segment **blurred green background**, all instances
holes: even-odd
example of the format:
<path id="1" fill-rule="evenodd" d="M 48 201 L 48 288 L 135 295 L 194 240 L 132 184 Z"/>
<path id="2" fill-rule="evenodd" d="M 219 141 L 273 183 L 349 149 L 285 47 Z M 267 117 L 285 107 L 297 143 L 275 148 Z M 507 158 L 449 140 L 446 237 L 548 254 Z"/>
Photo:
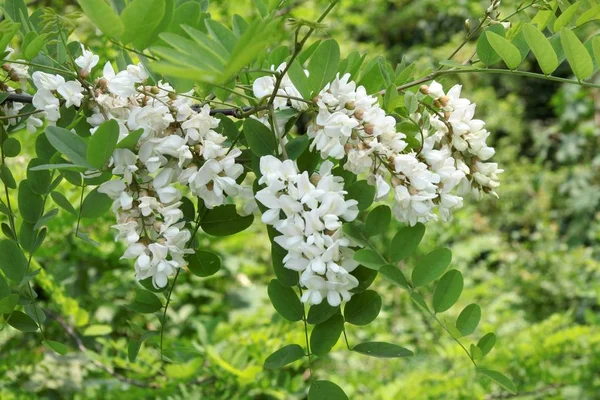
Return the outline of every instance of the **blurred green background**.
<path id="1" fill-rule="evenodd" d="M 440 244 L 452 248 L 454 264 L 465 276 L 465 289 L 454 314 L 471 302 L 479 302 L 484 312 L 477 336 L 492 330 L 498 334 L 498 343 L 482 364 L 510 375 L 525 399 L 600 399 L 600 268 L 598 249 L 600 237 L 600 158 L 598 154 L 600 131 L 600 91 L 511 76 L 460 75 L 443 79 L 445 86 L 464 84 L 463 95 L 478 103 L 477 116 L 485 120 L 497 153 L 494 160 L 505 169 L 498 199 L 466 204 L 451 223 L 430 223 L 420 252 L 407 261 L 408 269 L 423 254 Z M 65 356 L 54 355 L 40 344 L 40 336 L 7 329 L 0 332 L 0 400 L 40 398 L 113 399 L 304 399 L 308 364 L 295 363 L 280 371 L 262 371 L 262 363 L 271 352 L 288 343 L 304 343 L 302 324 L 285 322 L 276 314 L 267 297 L 266 284 L 272 277 L 269 246 L 264 226 L 257 223 L 251 229 L 224 240 L 203 236 L 200 243 L 221 255 L 225 268 L 207 280 L 182 273 L 175 291 L 165 338 L 182 363 L 169 365 L 164 376 L 157 377 L 161 367 L 156 337 L 145 343 L 135 363 L 127 361 L 127 340 L 137 337 L 127 321 L 153 329 L 160 328 L 156 317 L 133 313 L 124 307 L 134 296 L 133 266 L 119 260 L 123 248 L 113 242 L 112 214 L 100 221 L 84 222 L 83 230 L 102 245 L 95 247 L 73 237 L 75 218 L 62 212 L 50 223 L 48 239 L 36 258 L 44 269 L 37 282 L 41 303 L 77 326 L 100 325 L 101 336 L 77 327 L 88 353 L 77 352 L 74 341 L 60 324 L 49 321 L 45 336 L 70 344 L 72 351 Z M 445 333 L 421 316 L 407 296 L 379 277 L 374 284 L 384 300 L 383 311 L 373 325 L 349 329 L 349 341 L 388 340 L 415 350 L 415 358 L 382 360 L 349 353 L 341 341 L 330 355 L 313 363 L 315 376 L 336 382 L 353 399 L 496 399 L 511 397 L 485 378 L 477 375 L 465 354 Z M 338 38 L 344 55 L 357 49 L 398 62 L 404 57 L 424 71 L 448 56 L 464 36 L 464 20 L 481 16 L 489 2 L 472 0 L 344 0 L 328 19 L 329 29 L 319 35 Z M 114 58 L 117 50 L 83 18 L 75 34 L 104 60 Z M 225 22 L 233 14 L 252 15 L 251 0 L 213 1 L 208 11 Z M 312 19 L 326 6 L 327 1 L 299 1 L 290 16 Z M 26 150 L 12 163 L 18 178 L 33 150 L 33 138 L 24 131 L 19 137 Z M 78 10 L 73 0 L 35 1 L 31 8 L 49 6 L 61 14 Z M 141 388 L 118 381 L 115 373 L 147 383 L 157 382 L 160 388 Z M 501 3 L 505 16 L 521 2 L 513 0 Z M 522 68 L 540 72 L 532 57 Z M 457 56 L 464 59 L 473 51 L 473 42 Z M 65 195 L 74 200 L 79 194 L 65 189 Z M 380 240 L 390 240 L 396 227 Z M 567 68 L 556 75 L 569 77 Z M 112 374 L 97 366 L 108 366 Z"/>

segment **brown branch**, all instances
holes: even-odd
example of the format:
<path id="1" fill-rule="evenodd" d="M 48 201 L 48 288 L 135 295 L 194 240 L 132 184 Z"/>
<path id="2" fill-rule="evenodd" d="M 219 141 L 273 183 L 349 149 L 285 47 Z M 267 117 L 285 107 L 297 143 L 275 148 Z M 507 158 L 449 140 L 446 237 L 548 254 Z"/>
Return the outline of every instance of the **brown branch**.
<path id="1" fill-rule="evenodd" d="M 255 109 L 255 107 L 249 106 L 237 108 L 217 109 L 210 109 L 210 115 L 223 114 L 223 115 L 232 116 L 236 118 L 242 118 L 245 116 L 244 114 Z M 33 99 L 33 96 L 27 94 L 23 94 L 9 93 L 7 98 L 3 100 L 0 104 L 3 104 L 7 102 L 32 103 Z"/>
<path id="2" fill-rule="evenodd" d="M 155 383 L 146 383 L 135 379 L 129 378 L 116 372 L 110 367 L 103 364 L 101 362 L 90 357 L 90 361 L 97 367 L 103 370 L 118 380 L 131 385 L 143 388 L 152 388 L 154 389 L 159 387 L 159 385 Z M 46 310 L 46 313 L 55 319 L 74 340 L 79 350 L 84 353 L 88 350 L 74 328 L 69 325 L 58 315 Z"/>

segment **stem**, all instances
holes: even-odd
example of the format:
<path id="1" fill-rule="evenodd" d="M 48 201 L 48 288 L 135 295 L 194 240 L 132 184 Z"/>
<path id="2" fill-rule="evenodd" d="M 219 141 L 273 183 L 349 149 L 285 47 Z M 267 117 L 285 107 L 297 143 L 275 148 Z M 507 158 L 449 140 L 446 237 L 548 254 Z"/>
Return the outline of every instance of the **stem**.
<path id="1" fill-rule="evenodd" d="M 306 311 L 303 304 L 303 315 L 302 319 L 304 324 L 304 329 L 306 346 L 307 350 L 307 355 L 309 363 L 309 367 L 310 377 L 314 376 L 313 375 L 311 354 L 312 355 L 309 342 L 308 327 L 306 312 Z M 300 297 L 302 297 L 302 289 L 300 285 L 298 285 L 299 290 L 300 294 Z"/>
<path id="2" fill-rule="evenodd" d="M 157 58 L 150 55 L 144 54 L 144 53 L 129 47 L 123 45 L 114 40 L 110 39 L 110 42 L 124 50 L 137 54 L 150 59 L 154 61 L 158 60 Z"/>
<path id="3" fill-rule="evenodd" d="M 519 76 L 537 79 L 547 80 L 557 82 L 571 84 L 576 84 L 585 87 L 596 88 L 600 88 L 600 84 L 559 77 L 551 76 L 525 71 L 487 68 L 487 69 L 466 68 L 464 69 L 457 69 L 436 71 L 426 76 L 405 84 L 396 87 L 398 91 L 403 91 L 410 88 L 433 80 L 440 76 L 470 73 L 483 73 L 507 75 Z M 378 92 L 378 94 L 385 95 L 385 90 Z"/>
<path id="4" fill-rule="evenodd" d="M 43 111 L 44 110 L 35 110 L 33 111 L 27 112 L 10 116 L 0 116 L 0 120 L 10 120 L 10 119 L 23 117 L 39 113 Z"/>
<path id="5" fill-rule="evenodd" d="M 176 284 L 179 275 L 181 271 L 181 268 L 179 268 L 176 273 L 166 298 L 166 302 L 164 308 L 163 317 L 161 322 L 160 339 L 160 349 L 161 361 L 165 362 L 164 361 L 163 354 L 164 332 L 167 320 L 166 316 L 171 300 L 172 293 Z M 196 225 L 194 230 L 186 247 L 187 248 L 192 244 L 195 237 L 200 227 L 200 223 L 208 209 L 204 208 L 202 212 L 198 209 L 198 216 L 195 221 Z"/>
<path id="6" fill-rule="evenodd" d="M 286 65 L 286 66 L 277 78 L 274 86 L 273 93 L 269 100 L 268 105 L 272 105 L 276 97 L 281 84 L 284 77 L 290 68 L 293 62 L 299 54 L 303 47 L 306 42 L 314 31 L 316 29 L 312 26 L 300 42 L 297 41 L 299 30 L 297 29 L 295 34 L 296 36 L 294 51 L 292 55 Z M 319 23 L 327 16 L 339 1 L 340 0 L 333 0 L 330 4 L 320 17 L 318 18 L 316 22 Z"/>
<path id="7" fill-rule="evenodd" d="M 66 74 L 71 76 L 75 78 L 77 78 L 77 76 L 70 71 L 68 70 L 55 68 L 40 64 L 15 60 L 10 60 L 2 59 L 4 60 L 0 60 L 0 62 L 5 63 L 18 64 L 30 66 L 62 74 Z"/>
<path id="8" fill-rule="evenodd" d="M 472 31 L 467 33 L 467 34 L 464 39 L 461 43 L 451 54 L 447 59 L 448 60 L 452 60 L 452 59 L 470 40 L 477 35 L 489 17 L 487 13 L 475 29 Z M 437 71 L 443 70 L 444 66 L 445 65 L 440 65 Z"/>
<path id="9" fill-rule="evenodd" d="M 433 318 L 452 338 L 462 349 L 467 355 L 471 361 L 474 365 L 477 370 L 478 367 L 475 361 L 469 352 L 459 339 L 452 334 L 443 323 L 439 320 L 435 314 L 428 310 L 428 312 Z M 392 261 L 387 259 L 385 256 L 380 253 L 376 249 L 366 236 L 361 234 L 361 235 L 369 247 L 377 253 L 384 260 L 389 264 L 394 265 Z M 404 289 L 410 293 L 417 292 L 409 283 L 408 289 Z M 420 307 L 416 307 L 421 311 L 423 311 Z M 344 331 L 344 335 L 346 338 L 345 329 Z"/>

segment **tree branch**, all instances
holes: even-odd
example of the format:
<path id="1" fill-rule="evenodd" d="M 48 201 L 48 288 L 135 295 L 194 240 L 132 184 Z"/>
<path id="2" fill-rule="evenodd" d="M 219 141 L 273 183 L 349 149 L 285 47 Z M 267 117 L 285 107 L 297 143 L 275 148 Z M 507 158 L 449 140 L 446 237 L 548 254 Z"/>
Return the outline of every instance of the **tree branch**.
<path id="1" fill-rule="evenodd" d="M 149 384 L 138 380 L 129 378 L 114 371 L 112 368 L 105 365 L 91 357 L 88 359 L 97 367 L 103 370 L 115 378 L 125 383 L 142 388 L 158 388 L 159 386 L 153 382 Z M 74 328 L 69 325 L 59 316 L 46 309 L 46 313 L 55 319 L 74 340 L 79 350 L 84 353 L 88 350 L 79 336 L 74 329 Z"/>
<path id="2" fill-rule="evenodd" d="M 255 107 L 249 106 L 237 108 L 215 109 L 210 109 L 210 115 L 221 114 L 231 116 L 238 118 L 243 118 L 246 113 L 255 109 Z M 7 102 L 32 103 L 33 99 L 33 96 L 27 94 L 23 94 L 9 93 L 7 98 L 0 102 L 1 105 Z M 7 93 L 5 92 L 0 92 L 0 95 Z"/>

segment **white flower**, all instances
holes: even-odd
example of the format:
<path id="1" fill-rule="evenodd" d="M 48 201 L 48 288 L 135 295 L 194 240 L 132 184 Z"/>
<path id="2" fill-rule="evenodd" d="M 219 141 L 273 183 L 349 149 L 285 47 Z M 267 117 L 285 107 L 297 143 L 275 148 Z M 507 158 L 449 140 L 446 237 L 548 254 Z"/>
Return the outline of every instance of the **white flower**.
<path id="1" fill-rule="evenodd" d="M 103 76 L 107 82 L 108 90 L 112 93 L 118 96 L 125 97 L 134 96 L 137 92 L 135 87 L 135 83 L 138 82 L 137 77 L 133 76 L 129 71 L 120 71 L 117 75 L 115 72 L 110 62 L 107 62 L 103 69 Z"/>
<path id="2" fill-rule="evenodd" d="M 98 188 L 98 192 L 105 194 L 110 198 L 114 200 L 117 199 L 126 188 L 126 184 L 120 180 L 113 180 L 102 183 Z"/>
<path id="3" fill-rule="evenodd" d="M 72 105 L 79 107 L 81 106 L 81 101 L 84 97 L 82 93 L 84 89 L 79 81 L 71 81 L 60 84 L 56 89 L 59 94 L 65 99 L 65 107 L 69 107 Z"/>
<path id="4" fill-rule="evenodd" d="M 85 47 L 81 44 L 82 55 L 75 59 L 75 64 L 81 68 L 84 73 L 83 75 L 89 75 L 94 67 L 98 64 L 99 60 L 99 56 L 94 54 L 90 51 L 85 49 Z"/>
<path id="5" fill-rule="evenodd" d="M 65 83 L 65 81 L 63 77 L 59 75 L 52 75 L 41 71 L 37 71 L 32 74 L 32 78 L 35 86 L 39 89 L 46 89 L 50 91 L 54 91 L 58 89 L 59 86 Z"/>

